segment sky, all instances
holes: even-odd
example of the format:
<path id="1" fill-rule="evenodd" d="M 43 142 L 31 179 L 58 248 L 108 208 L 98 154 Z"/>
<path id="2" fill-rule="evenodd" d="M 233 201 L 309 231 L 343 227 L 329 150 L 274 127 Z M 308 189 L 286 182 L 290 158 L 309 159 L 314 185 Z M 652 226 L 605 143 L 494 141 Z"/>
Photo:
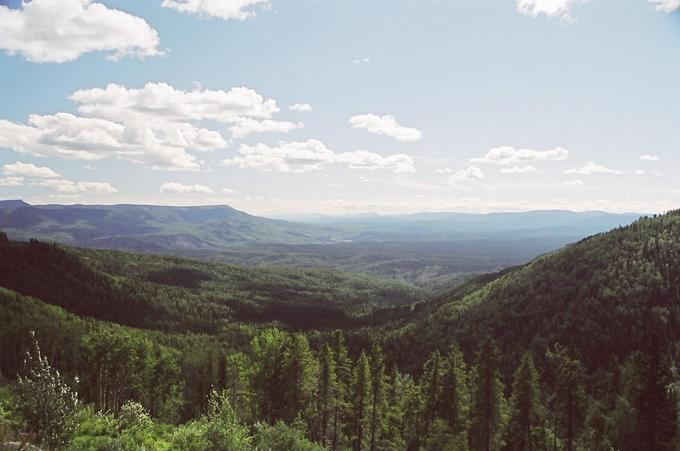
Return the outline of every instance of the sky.
<path id="1" fill-rule="evenodd" d="M 94 204 L 134 203 L 176 205 L 227 204 L 247 212 L 263 215 L 397 213 L 449 211 L 479 212 L 559 209 L 654 213 L 680 207 L 680 0 L 143 0 L 0 0 L 0 199 L 21 198 L 31 203 Z"/>

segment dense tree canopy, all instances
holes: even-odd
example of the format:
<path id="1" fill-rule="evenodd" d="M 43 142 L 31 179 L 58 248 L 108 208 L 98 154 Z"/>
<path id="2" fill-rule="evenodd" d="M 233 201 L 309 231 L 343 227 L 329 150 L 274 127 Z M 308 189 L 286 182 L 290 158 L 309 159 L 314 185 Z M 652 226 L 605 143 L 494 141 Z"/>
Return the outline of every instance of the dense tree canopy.
<path id="1" fill-rule="evenodd" d="M 189 260 L 109 252 L 72 250 L 38 242 L 16 243 L 0 238 L 0 343 L 0 442 L 15 440 L 23 431 L 34 443 L 67 449 L 126 449 L 143 444 L 145 449 L 456 450 L 670 450 L 679 449 L 680 373 L 680 213 L 674 212 L 588 239 L 519 268 L 476 280 L 433 302 L 381 310 L 376 299 L 389 299 L 384 285 L 341 277 L 326 282 L 322 273 L 255 271 L 195 263 Z M 350 322 L 341 329 L 295 327 L 278 317 L 252 323 L 238 317 L 236 305 L 240 301 L 263 308 L 272 303 L 313 305 L 315 298 Z M 347 312 L 368 292 L 366 311 L 354 316 Z M 324 286 L 339 283 L 342 289 L 317 298 Z M 48 409 L 44 400 L 51 399 L 65 408 Z M 46 424 L 54 425 L 55 434 L 41 435 Z M 24 363 L 27 350 L 37 364 Z"/>

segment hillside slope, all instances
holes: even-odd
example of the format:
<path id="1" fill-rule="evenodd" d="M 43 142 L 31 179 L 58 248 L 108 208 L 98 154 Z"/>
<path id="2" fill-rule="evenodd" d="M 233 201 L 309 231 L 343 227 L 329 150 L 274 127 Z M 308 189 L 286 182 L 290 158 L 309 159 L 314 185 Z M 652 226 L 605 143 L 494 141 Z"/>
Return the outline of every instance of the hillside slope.
<path id="1" fill-rule="evenodd" d="M 515 361 L 527 348 L 540 358 L 550 346 L 558 342 L 578 352 L 587 368 L 594 371 L 629 355 L 634 349 L 643 350 L 653 342 L 669 343 L 680 338 L 680 210 L 662 216 L 641 219 L 631 225 L 591 237 L 511 271 L 473 292 L 461 296 L 453 294 L 442 297 L 410 322 L 391 331 L 390 345 L 392 352 L 405 368 L 417 366 L 420 358 L 436 348 L 443 349 L 455 340 L 471 355 L 480 341 L 489 336 L 497 340 L 503 350 L 505 363 Z"/>
<path id="2" fill-rule="evenodd" d="M 0 232 L 0 286 L 37 298 L 77 314 L 130 326 L 165 330 L 215 333 L 227 323 L 277 323 L 299 329 L 345 327 L 353 326 L 360 318 L 379 308 L 413 304 L 428 299 L 425 292 L 409 284 L 359 275 L 327 271 L 278 268 L 246 268 L 233 265 L 207 263 L 185 258 L 136 254 L 116 251 L 71 248 L 37 241 L 23 242 L 8 241 Z"/>

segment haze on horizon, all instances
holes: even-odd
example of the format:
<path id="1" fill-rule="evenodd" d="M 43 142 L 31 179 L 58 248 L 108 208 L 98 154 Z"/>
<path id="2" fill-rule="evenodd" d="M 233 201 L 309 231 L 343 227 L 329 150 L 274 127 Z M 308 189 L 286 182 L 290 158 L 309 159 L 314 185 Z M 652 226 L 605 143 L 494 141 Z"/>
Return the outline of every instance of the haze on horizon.
<path id="1" fill-rule="evenodd" d="M 22 199 L 33 204 L 54 203 L 191 205 L 224 204 L 258 215 L 516 211 L 565 209 L 655 213 L 680 205 L 680 83 L 680 3 L 676 0 L 551 0 L 328 1 L 229 0 L 192 1 L 71 0 L 0 1 L 0 199 Z"/>

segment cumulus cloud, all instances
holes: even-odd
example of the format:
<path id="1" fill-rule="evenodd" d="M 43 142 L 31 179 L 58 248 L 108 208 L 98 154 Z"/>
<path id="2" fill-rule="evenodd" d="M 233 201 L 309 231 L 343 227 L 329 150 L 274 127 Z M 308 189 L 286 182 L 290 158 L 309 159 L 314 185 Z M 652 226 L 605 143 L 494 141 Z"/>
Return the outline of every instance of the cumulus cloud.
<path id="1" fill-rule="evenodd" d="M 641 161 L 650 162 L 660 161 L 660 157 L 656 155 L 646 154 L 639 157 L 640 162 Z"/>
<path id="2" fill-rule="evenodd" d="M 328 148 L 318 140 L 311 139 L 305 142 L 297 142 L 281 143 L 276 148 L 260 143 L 254 146 L 242 144 L 239 150 L 239 155 L 223 161 L 224 165 L 270 172 L 304 173 L 319 170 L 323 165 L 335 163 L 344 164 L 351 169 L 358 169 L 375 170 L 380 169 L 387 170 L 397 173 L 408 173 L 415 172 L 414 161 L 410 156 L 403 154 L 396 154 L 385 156 L 362 150 L 337 154 Z"/>
<path id="3" fill-rule="evenodd" d="M 457 181 L 474 180 L 483 179 L 486 177 L 480 168 L 473 166 L 466 169 L 462 169 L 455 172 L 448 178 L 452 181 Z"/>
<path id="4" fill-rule="evenodd" d="M 88 116 L 111 119 L 119 119 L 123 117 L 150 117 L 170 119 L 199 120 L 215 120 L 221 122 L 229 122 L 245 117 L 267 119 L 279 111 L 274 99 L 266 99 L 254 90 L 243 87 L 234 87 L 228 91 L 203 89 L 200 85 L 189 91 L 180 90 L 166 83 L 146 83 L 143 88 L 135 89 L 116 84 L 110 84 L 103 88 L 79 90 L 72 94 L 70 99 L 80 104 L 79 111 Z"/>
<path id="5" fill-rule="evenodd" d="M 576 179 L 578 180 L 574 180 L 566 182 L 563 184 L 570 186 L 580 186 L 584 185 L 584 182 L 582 180 Z"/>
<path id="6" fill-rule="evenodd" d="M 281 144 L 277 147 L 271 147 L 265 144 L 259 143 L 254 146 L 242 144 L 239 150 L 239 154 L 231 159 L 223 160 L 223 164 L 229 166 L 235 165 L 241 168 L 255 169 L 268 172 L 289 172 L 298 173 L 314 171 L 320 169 L 321 165 L 332 162 L 336 155 L 320 141 L 311 139 L 305 142 L 293 142 Z"/>
<path id="7" fill-rule="evenodd" d="M 580 167 L 576 167 L 565 170 L 563 174 L 587 175 L 598 174 L 605 174 L 622 175 L 627 172 L 609 168 L 599 165 L 592 161 L 591 161 Z"/>
<path id="8" fill-rule="evenodd" d="M 372 133 L 391 137 L 401 141 L 419 141 L 422 137 L 422 132 L 418 129 L 401 126 L 392 115 L 379 116 L 374 114 L 364 114 L 351 117 L 348 121 L 352 128 L 359 128 L 364 129 Z"/>
<path id="9" fill-rule="evenodd" d="M 238 20 L 242 21 L 250 18 L 256 15 L 254 9 L 257 5 L 265 8 L 269 7 L 269 0 L 163 0 L 162 7 L 174 9 L 184 13 L 202 16 L 219 18 L 225 20 Z"/>
<path id="10" fill-rule="evenodd" d="M 274 121 L 269 119 L 260 121 L 249 118 L 244 118 L 236 121 L 228 128 L 234 138 L 241 139 L 256 133 L 288 133 L 294 130 L 304 128 L 304 124 L 300 122 L 299 123 L 295 123 L 284 121 Z"/>
<path id="11" fill-rule="evenodd" d="M 8 176 L 26 177 L 37 178 L 56 178 L 61 176 L 58 173 L 47 167 L 39 167 L 29 163 L 16 162 L 12 164 L 7 164 L 2 167 L 3 173 Z"/>
<path id="12" fill-rule="evenodd" d="M 161 185 L 160 192 L 162 193 L 185 194 L 212 194 L 213 190 L 206 186 L 198 184 L 189 185 L 176 182 L 166 182 Z"/>
<path id="13" fill-rule="evenodd" d="M 444 168 L 439 168 L 435 169 L 435 172 L 438 173 L 450 173 L 453 171 L 449 168 L 448 167 Z"/>
<path id="14" fill-rule="evenodd" d="M 579 4 L 588 2 L 590 0 L 517 0 L 517 10 L 522 14 L 535 18 L 542 14 L 549 18 L 558 18 L 566 22 L 573 21 L 571 11 L 573 6 Z"/>
<path id="15" fill-rule="evenodd" d="M 34 184 L 40 186 L 50 189 L 62 194 L 69 194 L 69 195 L 86 193 L 92 195 L 100 195 L 116 193 L 118 190 L 110 184 L 106 182 L 75 182 L 64 179 L 45 179 L 34 182 Z"/>
<path id="16" fill-rule="evenodd" d="M 499 173 L 506 174 L 525 174 L 538 173 L 540 172 L 536 167 L 529 165 L 524 166 L 515 166 L 507 168 L 502 168 Z"/>
<path id="17" fill-rule="evenodd" d="M 14 187 L 23 185 L 24 179 L 23 177 L 19 177 L 9 176 L 10 177 L 6 177 L 0 178 L 0 187 Z"/>
<path id="18" fill-rule="evenodd" d="M 371 60 L 370 58 L 366 57 L 362 58 L 358 58 L 353 60 L 352 63 L 356 65 L 361 64 L 365 64 L 370 62 Z"/>
<path id="19" fill-rule="evenodd" d="M 669 13 L 673 12 L 680 9 L 680 0 L 649 0 L 649 2 L 653 4 L 658 11 Z"/>
<path id="20" fill-rule="evenodd" d="M 289 110 L 293 111 L 302 112 L 311 112 L 312 110 L 312 106 L 308 104 L 304 104 L 298 103 L 289 106 Z"/>
<path id="21" fill-rule="evenodd" d="M 111 8 L 91 0 L 34 0 L 22 2 L 22 8 L 14 9 L 0 5 L 0 48 L 12 55 L 17 54 L 32 62 L 41 63 L 61 63 L 74 60 L 86 53 L 97 51 L 109 52 L 107 58 L 114 60 L 129 56 L 141 57 L 158 55 L 162 53 L 158 48 L 159 42 L 158 33 L 142 18 Z"/>
<path id="22" fill-rule="evenodd" d="M 506 165 L 530 162 L 553 161 L 561 161 L 569 159 L 569 152 L 565 149 L 558 147 L 553 149 L 542 151 L 538 151 L 530 149 L 517 149 L 511 146 L 503 146 L 490 149 L 484 157 L 471 159 L 472 162 L 486 163 L 490 163 L 502 165 Z"/>
<path id="23" fill-rule="evenodd" d="M 370 170 L 381 169 L 389 170 L 396 173 L 415 173 L 415 166 L 413 158 L 405 154 L 395 154 L 384 157 L 378 154 L 362 150 L 357 151 L 342 153 L 336 156 L 335 162 L 347 164 L 350 169 L 366 169 Z"/>
<path id="24" fill-rule="evenodd" d="M 243 138 L 253 133 L 276 132 L 287 133 L 304 125 L 277 121 L 271 119 L 279 110 L 274 99 L 266 99 L 254 90 L 238 87 L 227 90 L 208 90 L 198 86 L 190 91 L 179 90 L 165 83 L 147 83 L 143 88 L 133 89 L 112 83 L 103 88 L 78 90 L 69 97 L 78 104 L 79 115 L 60 113 L 49 115 L 30 115 L 26 125 L 0 119 L 0 146 L 31 154 L 75 159 L 96 160 L 113 156 L 146 165 L 156 169 L 177 170 L 195 170 L 200 168 L 200 163 L 194 152 L 210 151 L 228 147 L 229 143 L 220 132 L 203 127 L 206 122 L 226 123 L 233 138 Z"/>

